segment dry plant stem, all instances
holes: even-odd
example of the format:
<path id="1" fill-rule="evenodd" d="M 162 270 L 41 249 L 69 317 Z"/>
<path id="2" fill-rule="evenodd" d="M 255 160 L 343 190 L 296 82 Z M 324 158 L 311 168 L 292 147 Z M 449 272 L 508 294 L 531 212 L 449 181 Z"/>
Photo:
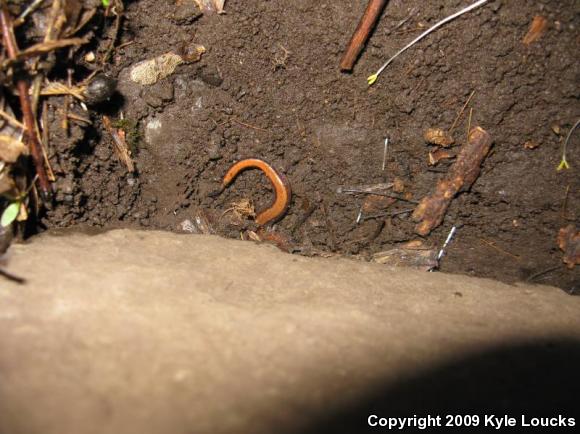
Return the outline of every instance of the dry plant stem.
<path id="1" fill-rule="evenodd" d="M 33 45 L 22 51 L 18 54 L 17 58 L 20 60 L 51 52 L 57 49 L 72 46 L 79 45 L 87 43 L 87 39 L 83 38 L 71 38 L 69 39 L 63 39 L 54 41 L 44 42 L 37 44 Z"/>
<path id="2" fill-rule="evenodd" d="M 387 0 L 369 0 L 365 11 L 344 53 L 340 63 L 340 69 L 343 71 L 352 71 L 353 67 L 365 44 L 370 34 L 387 2 Z"/>
<path id="3" fill-rule="evenodd" d="M 456 118 L 449 131 L 449 134 L 452 134 L 458 122 L 469 104 L 475 93 L 475 89 L 474 91 L 472 91 L 469 97 L 464 105 L 458 114 Z"/>
<path id="4" fill-rule="evenodd" d="M 570 139 L 572 135 L 575 130 L 580 124 L 580 119 L 578 119 L 574 125 L 572 127 L 568 133 L 563 146 L 562 159 L 562 161 L 566 161 L 567 149 Z"/>
<path id="5" fill-rule="evenodd" d="M 492 141 L 491 136 L 480 127 L 476 127 L 471 130 L 468 143 L 465 145 L 445 178 L 437 183 L 436 192 L 422 200 L 415 210 L 412 217 L 414 221 L 419 222 L 415 229 L 416 233 L 423 236 L 427 235 L 435 228 L 440 225 L 451 202 L 457 193 L 468 190 L 478 177 L 480 173 L 480 166 L 491 149 Z"/>
<path id="6" fill-rule="evenodd" d="M 378 71 L 367 79 L 369 85 L 372 85 L 376 81 L 378 77 L 390 63 L 394 60 L 401 54 L 425 37 L 443 25 L 468 12 L 483 5 L 490 0 L 479 0 L 472 4 L 445 18 L 434 25 L 422 33 L 401 49 L 381 66 Z"/>
<path id="7" fill-rule="evenodd" d="M 25 128 L 24 124 L 23 124 L 12 116 L 4 111 L 5 110 L 0 110 L 0 117 L 1 117 L 14 127 L 20 128 L 20 129 L 24 130 Z"/>
<path id="8" fill-rule="evenodd" d="M 45 0 L 36 0 L 28 6 L 20 15 L 15 21 L 14 19 L 14 26 L 16 27 L 24 23 L 24 22 L 28 15 L 29 15 L 37 9 Z"/>
<path id="9" fill-rule="evenodd" d="M 25 142 L 29 147 L 37 174 L 41 196 L 44 201 L 49 201 L 51 196 L 51 192 L 49 180 L 45 169 L 41 146 L 36 135 L 36 129 L 34 116 L 29 98 L 28 85 L 25 80 L 21 79 L 17 81 L 17 86 L 21 107 L 23 114 L 25 129 L 24 134 Z M 4 44 L 10 58 L 15 59 L 18 55 L 18 50 L 14 36 L 11 23 L 11 19 L 5 7 L 2 7 L 0 14 L 0 22 L 2 29 Z"/>
<path id="10" fill-rule="evenodd" d="M 264 132 L 268 132 L 268 130 L 249 124 L 241 121 L 235 118 L 232 118 L 232 121 L 237 124 L 241 126 L 242 126 L 259 131 Z"/>
<path id="11" fill-rule="evenodd" d="M 339 194 L 353 194 L 366 193 L 373 194 L 380 191 L 387 190 L 393 187 L 393 183 L 380 183 L 378 184 L 368 185 L 350 186 L 338 187 L 336 191 Z"/>
<path id="12" fill-rule="evenodd" d="M 123 163 L 126 167 L 129 172 L 133 173 L 135 170 L 134 164 L 131 158 L 129 149 L 124 138 L 117 129 L 113 127 L 111 121 L 107 116 L 103 116 L 103 124 L 111 136 L 112 136 L 115 147 L 116 152 L 119 158 Z"/>
<path id="13" fill-rule="evenodd" d="M 124 8 L 122 1 L 118 0 L 114 0 L 114 6 L 115 20 L 113 32 L 113 36 L 111 37 L 111 41 L 104 55 L 101 63 L 105 64 L 113 53 L 114 47 L 118 37 L 120 29 L 122 16 L 123 16 Z"/>

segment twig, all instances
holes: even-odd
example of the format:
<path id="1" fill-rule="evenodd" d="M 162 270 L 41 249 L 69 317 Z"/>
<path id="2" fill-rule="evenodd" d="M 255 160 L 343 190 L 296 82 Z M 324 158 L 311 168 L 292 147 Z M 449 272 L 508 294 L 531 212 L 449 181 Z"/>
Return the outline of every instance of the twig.
<path id="1" fill-rule="evenodd" d="M 372 85 L 378 78 L 378 77 L 390 63 L 406 50 L 438 28 L 450 21 L 484 4 L 490 0 L 479 0 L 471 5 L 451 15 L 440 21 L 421 34 L 416 38 L 400 50 L 385 63 L 378 71 L 367 78 L 368 85 Z"/>
<path id="2" fill-rule="evenodd" d="M 364 216 L 362 220 L 364 221 L 388 217 L 390 218 L 402 215 L 411 213 L 415 210 L 411 209 L 406 209 L 408 210 L 397 211 L 392 213 L 388 213 L 376 214 Z"/>
<path id="3" fill-rule="evenodd" d="M 119 158 L 125 165 L 130 173 L 135 171 L 134 164 L 130 156 L 130 152 L 126 143 L 124 136 L 117 129 L 113 128 L 112 124 L 110 120 L 107 116 L 102 116 L 103 124 L 111 136 L 112 136 L 116 151 Z"/>
<path id="4" fill-rule="evenodd" d="M 493 242 L 491 242 L 482 238 L 481 237 L 480 241 L 485 244 L 501 253 L 511 257 L 515 259 L 517 262 L 521 261 L 520 257 L 509 252 L 496 246 Z"/>
<path id="5" fill-rule="evenodd" d="M 89 119 L 78 115 L 74 113 L 68 113 L 67 116 L 70 119 L 80 122 L 90 125 L 92 125 L 92 121 Z"/>
<path id="6" fill-rule="evenodd" d="M 427 235 L 435 228 L 441 224 L 448 208 L 455 195 L 470 188 L 478 177 L 480 173 L 480 167 L 490 150 L 492 143 L 492 138 L 486 131 L 479 127 L 474 127 L 470 134 L 468 142 L 462 149 L 455 162 L 444 179 L 439 181 L 433 194 L 422 199 L 411 218 L 419 224 L 414 228 L 416 233 L 423 236 Z"/>
<path id="7" fill-rule="evenodd" d="M 50 52 L 55 50 L 61 48 L 77 45 L 81 45 L 86 43 L 89 41 L 85 38 L 71 38 L 69 39 L 64 39 L 46 42 L 39 43 L 31 46 L 24 50 L 19 53 L 15 60 L 25 59 Z"/>
<path id="8" fill-rule="evenodd" d="M 393 187 L 393 183 L 378 183 L 380 184 L 352 186 L 340 187 L 336 188 L 336 194 L 360 194 L 358 193 L 374 194 L 378 191 L 387 190 Z"/>
<path id="9" fill-rule="evenodd" d="M 562 201 L 561 213 L 561 217 L 564 221 L 566 219 L 567 209 L 569 193 L 570 189 L 570 185 L 568 185 L 566 189 L 566 190 L 563 202 Z"/>
<path id="10" fill-rule="evenodd" d="M 470 108 L 469 116 L 468 121 L 466 136 L 467 136 L 467 141 L 469 141 L 469 136 L 471 129 L 472 120 L 473 108 Z"/>
<path id="11" fill-rule="evenodd" d="M 388 0 L 369 0 L 364 13 L 360 20 L 356 29 L 352 36 L 350 41 L 344 53 L 340 63 L 340 67 L 341 71 L 351 71 L 366 42 L 368 39 L 372 30 L 379 18 Z"/>
<path id="12" fill-rule="evenodd" d="M 268 130 L 243 122 L 235 118 L 232 118 L 232 121 L 237 124 L 245 127 L 263 132 L 268 132 Z"/>
<path id="13" fill-rule="evenodd" d="M 25 128 L 24 124 L 23 124 L 12 116 L 3 110 L 0 110 L 0 116 L 13 126 L 21 129 L 24 130 Z"/>
<path id="14" fill-rule="evenodd" d="M 388 35 L 397 30 L 410 20 L 416 12 L 418 8 L 414 7 L 410 10 L 410 11 L 407 17 L 402 20 L 396 25 L 391 29 L 390 28 L 387 32 L 387 36 Z"/>
<path id="15" fill-rule="evenodd" d="M 473 97 L 475 93 L 475 89 L 474 91 L 472 91 L 469 97 L 458 114 L 449 131 L 449 134 L 453 134 L 452 133 L 461 117 L 463 114 L 469 103 Z"/>
<path id="16" fill-rule="evenodd" d="M 558 264 L 560 265 L 554 266 L 536 273 L 526 279 L 526 281 L 531 282 L 544 275 L 550 273 L 559 269 L 562 267 L 562 264 Z"/>
<path id="17" fill-rule="evenodd" d="M 25 143 L 29 146 L 32 157 L 37 172 L 41 196 L 45 201 L 49 201 L 51 196 L 50 185 L 45 168 L 40 144 L 35 133 L 36 129 L 35 124 L 36 123 L 30 103 L 28 91 L 28 83 L 23 79 L 17 80 L 17 87 L 24 120 L 25 130 Z M 0 22 L 2 29 L 4 45 L 10 59 L 16 59 L 18 55 L 18 50 L 14 35 L 10 17 L 4 4 L 0 12 Z"/>
<path id="18" fill-rule="evenodd" d="M 418 204 L 419 202 L 406 198 L 396 194 L 383 192 L 379 190 L 363 189 L 347 188 L 349 189 L 340 188 L 336 190 L 338 194 L 369 194 L 378 196 L 382 196 L 392 198 L 397 200 L 414 204 Z"/>
<path id="19" fill-rule="evenodd" d="M 37 9 L 45 0 L 36 0 L 28 6 L 18 17 L 18 18 L 14 20 L 14 26 L 16 27 L 20 25 L 24 22 L 28 15 L 29 15 Z"/>
<path id="20" fill-rule="evenodd" d="M 330 219 L 328 207 L 326 201 L 322 200 L 322 209 L 323 213 L 328 229 L 331 245 L 331 249 L 332 251 L 336 251 L 338 242 L 337 244 L 336 232 L 333 224 L 331 219 Z"/>
<path id="21" fill-rule="evenodd" d="M 47 147 L 48 147 L 50 134 L 49 133 L 48 108 L 48 103 L 44 100 L 42 106 L 41 119 L 42 135 L 41 139 L 43 155 L 45 160 L 46 165 L 49 179 L 53 182 L 57 179 L 56 178 L 52 169 L 48 156 Z"/>
<path id="22" fill-rule="evenodd" d="M 112 10 L 115 15 L 115 22 L 113 32 L 110 43 L 104 55 L 101 63 L 104 64 L 108 61 L 108 59 L 111 55 L 114 49 L 115 44 L 119 34 L 121 21 L 124 12 L 124 8 L 122 0 L 115 0 L 115 4 L 111 10 Z"/>
<path id="23" fill-rule="evenodd" d="M 82 86 L 70 87 L 58 82 L 50 82 L 40 91 L 40 95 L 44 96 L 67 95 L 71 95 L 80 100 L 81 101 L 85 100 L 83 93 L 86 87 Z"/>

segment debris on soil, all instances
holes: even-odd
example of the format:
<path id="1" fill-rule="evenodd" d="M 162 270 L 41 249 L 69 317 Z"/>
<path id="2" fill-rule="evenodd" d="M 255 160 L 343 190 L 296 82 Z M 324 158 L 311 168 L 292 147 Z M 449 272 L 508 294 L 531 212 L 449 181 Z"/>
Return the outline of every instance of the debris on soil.
<path id="1" fill-rule="evenodd" d="M 199 8 L 204 12 L 217 13 L 219 14 L 224 13 L 224 8 L 225 0 L 195 0 Z"/>
<path id="2" fill-rule="evenodd" d="M 177 54 L 173 52 L 169 52 L 153 58 L 139 62 L 133 66 L 130 72 L 131 80 L 144 86 L 150 86 L 167 77 L 174 73 L 176 68 L 183 63 L 198 62 L 207 49 L 201 45 L 196 44 L 182 54 Z"/>
<path id="3" fill-rule="evenodd" d="M 385 191 L 393 187 L 393 183 L 379 183 L 377 184 L 369 185 L 347 186 L 341 186 L 336 189 L 337 194 L 361 194 L 359 193 L 375 194 L 379 192 Z"/>
<path id="4" fill-rule="evenodd" d="M 247 231 L 248 238 L 254 241 L 259 242 L 263 242 L 271 244 L 275 246 L 284 252 L 289 253 L 294 250 L 294 244 L 289 237 L 285 235 L 270 229 L 259 228 L 257 231 Z"/>
<path id="5" fill-rule="evenodd" d="M 392 188 L 394 192 L 399 194 L 405 192 L 405 186 L 404 182 L 401 178 L 397 177 L 393 180 L 393 186 Z"/>
<path id="6" fill-rule="evenodd" d="M 522 42 L 526 45 L 529 45 L 541 38 L 547 29 L 548 23 L 547 19 L 542 16 L 538 15 L 533 18 L 530 27 L 527 33 L 524 37 Z"/>
<path id="7" fill-rule="evenodd" d="M 471 130 L 468 142 L 462 149 L 456 161 L 450 169 L 445 179 L 438 182 L 435 193 L 423 199 L 414 211 L 412 218 L 415 222 L 420 222 L 415 228 L 416 233 L 423 236 L 427 235 L 435 228 L 440 225 L 451 202 L 457 193 L 468 190 L 480 174 L 480 166 L 490 150 L 492 143 L 491 136 L 480 127 L 476 127 Z"/>
<path id="8" fill-rule="evenodd" d="M 370 214 L 375 213 L 386 210 L 386 209 L 397 201 L 397 199 L 378 195 L 373 194 L 369 194 L 364 200 L 361 209 L 365 214 Z"/>
<path id="9" fill-rule="evenodd" d="M 402 244 L 400 247 L 376 253 L 372 255 L 372 261 L 381 264 L 397 267 L 407 267 L 416 269 L 422 271 L 428 271 L 438 266 L 437 255 L 437 250 L 431 247 L 427 246 L 420 240 L 415 240 Z"/>
<path id="10" fill-rule="evenodd" d="M 182 221 L 179 225 L 179 230 L 182 232 L 193 234 L 211 235 L 216 233 L 212 220 L 206 211 L 201 209 L 196 209 L 193 213 L 192 219 L 187 219 Z"/>
<path id="11" fill-rule="evenodd" d="M 430 128 L 424 133 L 424 138 L 427 143 L 437 145 L 443 147 L 449 147 L 455 143 L 455 142 L 451 134 L 444 130 L 439 128 Z"/>
<path id="12" fill-rule="evenodd" d="M 564 252 L 563 262 L 566 264 L 569 269 L 573 269 L 576 265 L 580 265 L 580 231 L 577 231 L 574 225 L 572 224 L 560 229 L 557 240 L 559 248 Z"/>
<path id="13" fill-rule="evenodd" d="M 28 148 L 21 141 L 16 139 L 11 136 L 2 134 L 0 132 L 0 160 L 6 163 L 15 163 L 20 156 L 28 154 Z"/>
<path id="14" fill-rule="evenodd" d="M 135 167 L 133 161 L 131 157 L 131 152 L 127 144 L 126 139 L 126 132 L 121 129 L 114 128 L 111 121 L 108 116 L 103 116 L 102 121 L 103 121 L 103 125 L 109 133 L 113 139 L 114 145 L 115 150 L 120 161 L 126 166 L 127 170 L 131 173 L 135 172 Z"/>
<path id="15" fill-rule="evenodd" d="M 540 145 L 538 142 L 531 140 L 524 142 L 524 148 L 529 150 L 533 150 L 539 147 Z"/>
<path id="16" fill-rule="evenodd" d="M 434 151 L 429 152 L 429 164 L 430 166 L 434 166 L 438 165 L 441 160 L 450 159 L 455 158 L 455 155 L 444 149 L 437 149 Z"/>
<path id="17" fill-rule="evenodd" d="M 256 214 L 254 205 L 251 199 L 247 198 L 243 198 L 232 202 L 230 207 L 223 212 L 221 216 L 223 217 L 231 212 L 235 219 L 234 224 L 240 226 L 243 220 L 249 217 L 251 218 L 255 218 Z"/>

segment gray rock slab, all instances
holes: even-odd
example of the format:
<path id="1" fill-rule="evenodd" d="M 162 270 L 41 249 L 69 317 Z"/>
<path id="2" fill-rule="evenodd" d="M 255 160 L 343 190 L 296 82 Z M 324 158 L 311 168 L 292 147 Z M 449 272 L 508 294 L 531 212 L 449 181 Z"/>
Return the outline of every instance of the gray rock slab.
<path id="1" fill-rule="evenodd" d="M 542 286 L 511 286 L 493 281 L 461 276 L 396 269 L 344 259 L 313 259 L 285 254 L 269 246 L 205 236 L 119 230 L 97 235 L 39 236 L 29 244 L 12 246 L 5 270 L 28 280 L 22 285 L 0 279 L 0 433 L 56 434 L 99 433 L 256 433 L 291 432 L 366 432 L 368 415 L 373 413 L 384 416 L 476 411 L 484 412 L 567 411 L 580 396 L 580 299 L 555 288 Z"/>

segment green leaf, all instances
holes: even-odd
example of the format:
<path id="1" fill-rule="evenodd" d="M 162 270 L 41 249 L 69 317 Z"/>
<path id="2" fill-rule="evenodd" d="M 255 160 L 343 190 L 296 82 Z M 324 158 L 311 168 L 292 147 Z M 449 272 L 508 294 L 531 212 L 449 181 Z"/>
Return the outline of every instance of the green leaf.
<path id="1" fill-rule="evenodd" d="M 4 211 L 0 219 L 0 225 L 5 228 L 15 221 L 18 216 L 20 209 L 21 203 L 20 201 L 16 201 L 9 204 Z"/>
<path id="2" fill-rule="evenodd" d="M 110 0 L 102 0 L 102 3 L 105 8 L 109 6 L 110 4 Z"/>

